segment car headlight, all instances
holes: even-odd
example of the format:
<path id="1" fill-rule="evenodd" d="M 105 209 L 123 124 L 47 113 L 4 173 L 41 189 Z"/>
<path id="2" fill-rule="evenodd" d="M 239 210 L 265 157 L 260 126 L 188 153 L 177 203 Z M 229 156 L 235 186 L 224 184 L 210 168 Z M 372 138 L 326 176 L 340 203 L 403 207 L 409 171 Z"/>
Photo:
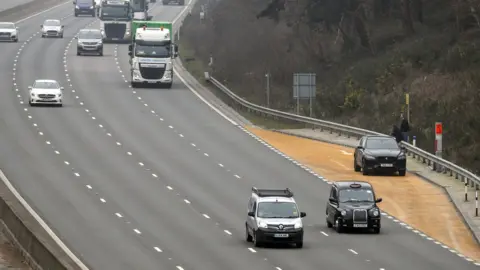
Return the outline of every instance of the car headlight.
<path id="1" fill-rule="evenodd" d="M 381 214 L 380 213 L 379 209 L 371 209 L 370 213 L 371 213 L 372 216 L 377 217 Z"/>
<path id="2" fill-rule="evenodd" d="M 397 158 L 398 160 L 402 160 L 406 159 L 406 156 L 403 154 L 399 155 Z"/>
<path id="3" fill-rule="evenodd" d="M 341 213 L 342 216 L 346 216 L 347 213 L 346 210 L 342 210 Z"/>
<path id="4" fill-rule="evenodd" d="M 168 78 L 171 77 L 171 71 L 165 71 L 164 76 Z"/>
<path id="5" fill-rule="evenodd" d="M 35 93 L 31 92 L 33 93 L 30 93 L 31 97 L 35 97 L 36 96 Z"/>
<path id="6" fill-rule="evenodd" d="M 258 227 L 261 228 L 267 228 L 267 224 L 265 222 L 261 221 L 258 223 Z"/>
<path id="7" fill-rule="evenodd" d="M 56 97 L 60 97 L 58 98 L 62 97 L 62 94 L 61 93 L 56 95 L 58 96 Z"/>
<path id="8" fill-rule="evenodd" d="M 374 159 L 376 158 L 370 155 L 364 155 L 364 158 L 367 159 Z"/>
<path id="9" fill-rule="evenodd" d="M 75 8 L 78 9 L 79 9 L 79 6 L 77 4 Z"/>
<path id="10" fill-rule="evenodd" d="M 298 222 L 294 224 L 294 228 L 297 229 L 301 229 L 303 226 L 302 222 L 300 221 L 298 221 Z"/>
<path id="11" fill-rule="evenodd" d="M 94 7 L 95 6 L 91 6 L 90 9 L 93 9 Z"/>

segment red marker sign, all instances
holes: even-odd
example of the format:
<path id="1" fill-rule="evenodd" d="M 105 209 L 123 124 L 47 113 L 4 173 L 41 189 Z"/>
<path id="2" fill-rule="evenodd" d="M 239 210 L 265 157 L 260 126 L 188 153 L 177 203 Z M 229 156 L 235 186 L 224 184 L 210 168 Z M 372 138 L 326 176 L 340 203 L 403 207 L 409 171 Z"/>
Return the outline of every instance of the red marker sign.
<path id="1" fill-rule="evenodd" d="M 438 135 L 442 135 L 443 131 L 443 127 L 442 123 L 436 123 L 435 126 L 435 134 Z"/>

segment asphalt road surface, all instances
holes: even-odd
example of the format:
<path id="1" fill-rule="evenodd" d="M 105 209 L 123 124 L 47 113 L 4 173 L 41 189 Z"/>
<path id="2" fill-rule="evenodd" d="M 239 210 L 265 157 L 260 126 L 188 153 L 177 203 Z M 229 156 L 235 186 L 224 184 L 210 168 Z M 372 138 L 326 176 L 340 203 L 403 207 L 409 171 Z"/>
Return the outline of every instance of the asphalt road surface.
<path id="1" fill-rule="evenodd" d="M 2 11 L 10 9 L 16 6 L 28 3 L 34 1 L 32 0 L 2 0 L 0 3 L 0 11 Z"/>
<path id="2" fill-rule="evenodd" d="M 329 185 L 263 145 L 238 127 L 227 121 L 199 99 L 177 79 L 172 89 L 130 89 L 127 45 L 105 45 L 104 56 L 76 56 L 76 42 L 71 40 L 80 29 L 100 25 L 94 18 L 72 17 L 72 5 L 65 5 L 42 16 L 19 23 L 23 35 L 20 43 L 2 43 L 0 79 L 4 86 L 0 94 L 0 152 L 0 163 L 6 175 L 74 252 L 92 269 L 114 270 L 149 269 L 209 270 L 242 269 L 363 270 L 379 269 L 466 270 L 478 267 L 443 247 L 417 235 L 388 219 L 384 219 L 382 233 L 378 235 L 364 234 L 337 234 L 325 227 L 324 215 Z M 301 209 L 307 212 L 304 249 L 280 248 L 254 248 L 244 241 L 247 200 L 252 186 L 263 188 L 292 188 Z M 28 107 L 28 85 L 41 78 L 58 80 L 65 88 L 65 104 L 63 108 Z M 38 34 L 39 26 L 46 17 L 62 19 L 65 29 L 64 39 L 42 39 Z M 173 20 L 183 8 L 158 4 L 152 10 L 156 20 Z"/>

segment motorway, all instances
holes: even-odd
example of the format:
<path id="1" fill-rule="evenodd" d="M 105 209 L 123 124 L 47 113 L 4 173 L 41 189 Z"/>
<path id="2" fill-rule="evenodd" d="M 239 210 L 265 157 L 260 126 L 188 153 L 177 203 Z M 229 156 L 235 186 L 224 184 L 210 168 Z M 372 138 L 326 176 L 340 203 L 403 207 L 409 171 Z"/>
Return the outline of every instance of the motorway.
<path id="1" fill-rule="evenodd" d="M 128 82 L 129 76 L 127 45 L 105 45 L 103 57 L 76 56 L 74 36 L 82 27 L 99 27 L 96 19 L 72 17 L 72 5 L 68 4 L 18 24 L 23 33 L 18 44 L 2 43 L 0 74 L 4 87 L 0 94 L 0 152 L 0 163 L 5 174 L 65 242 L 91 269 L 114 270 L 147 269 L 211 270 L 240 269 L 365 270 L 380 269 L 465 270 L 478 268 L 474 264 L 384 218 L 382 235 L 334 234 L 325 228 L 324 213 L 329 185 L 263 145 L 243 129 L 227 121 L 195 96 L 181 81 L 177 80 L 172 89 L 131 89 Z M 302 211 L 307 211 L 304 249 L 270 248 L 254 248 L 244 240 L 247 201 L 252 186 L 271 188 L 291 187 Z M 65 104 L 63 108 L 27 107 L 27 88 L 37 78 L 57 79 L 65 88 Z M 62 19 L 65 26 L 64 39 L 41 39 L 37 32 L 45 17 Z M 180 13 L 183 7 L 157 5 L 152 10 L 156 20 L 171 21 Z"/>

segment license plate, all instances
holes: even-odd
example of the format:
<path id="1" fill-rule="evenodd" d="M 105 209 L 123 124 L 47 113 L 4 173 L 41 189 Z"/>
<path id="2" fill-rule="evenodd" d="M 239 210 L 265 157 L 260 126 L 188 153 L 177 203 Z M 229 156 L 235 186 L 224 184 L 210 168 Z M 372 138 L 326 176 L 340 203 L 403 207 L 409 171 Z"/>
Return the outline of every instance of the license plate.
<path id="1" fill-rule="evenodd" d="M 368 224 L 353 224 L 353 227 L 360 228 L 364 228 L 368 227 Z"/>
<path id="2" fill-rule="evenodd" d="M 149 83 L 153 84 L 157 82 L 153 81 L 148 81 L 148 83 Z"/>
<path id="3" fill-rule="evenodd" d="M 381 167 L 393 167 L 393 164 L 381 164 Z"/>
<path id="4" fill-rule="evenodd" d="M 119 40 L 119 38 L 112 38 L 112 40 Z"/>
<path id="5" fill-rule="evenodd" d="M 289 235 L 287 234 L 274 234 L 274 237 L 279 238 L 288 238 Z"/>

